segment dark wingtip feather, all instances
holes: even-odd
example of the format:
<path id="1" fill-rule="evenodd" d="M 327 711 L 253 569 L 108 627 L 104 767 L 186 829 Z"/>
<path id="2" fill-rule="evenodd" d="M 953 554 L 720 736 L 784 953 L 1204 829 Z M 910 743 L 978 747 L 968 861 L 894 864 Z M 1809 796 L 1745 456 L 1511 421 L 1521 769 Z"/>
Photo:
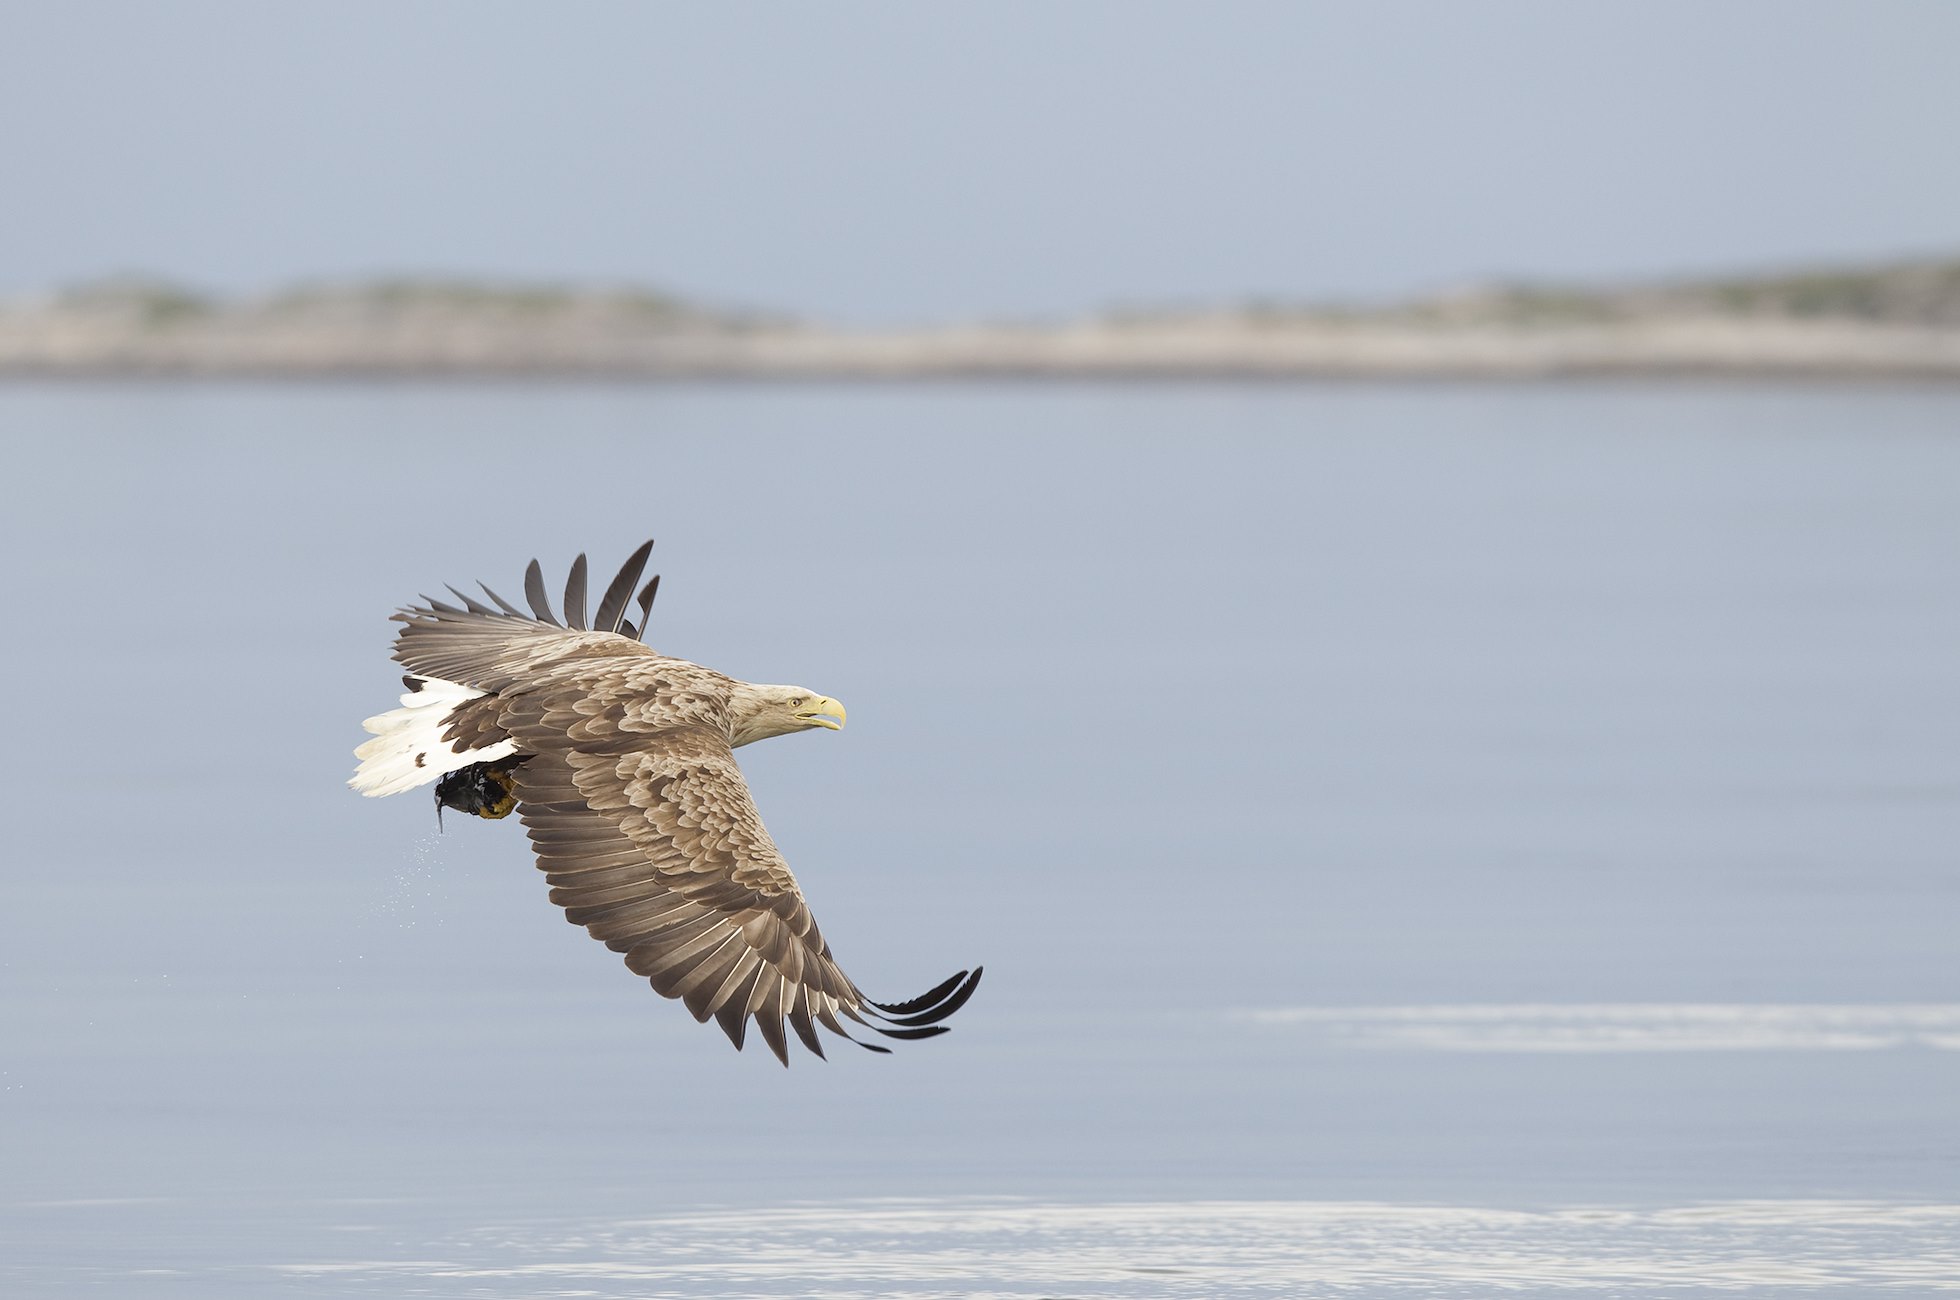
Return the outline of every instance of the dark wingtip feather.
<path id="1" fill-rule="evenodd" d="M 574 559 L 566 584 L 563 605 L 566 627 L 576 630 L 587 629 L 586 600 L 587 556 L 582 552 Z"/>
<path id="2" fill-rule="evenodd" d="M 819 1005 L 816 1010 L 816 1019 L 827 1029 L 854 1044 L 871 1051 L 889 1055 L 890 1049 L 857 1038 L 848 1032 L 839 1021 L 838 1013 L 859 1024 L 867 1023 L 848 1006 L 838 1005 L 834 1011 L 829 1006 Z"/>
<path id="3" fill-rule="evenodd" d="M 923 1026 L 903 1028 L 888 1028 L 881 1026 L 871 1026 L 875 1031 L 887 1037 L 900 1040 L 917 1040 L 941 1035 L 950 1032 L 950 1027 L 942 1025 Z"/>
<path id="4" fill-rule="evenodd" d="M 799 1005 L 789 1013 L 789 1022 L 803 1044 L 820 1059 L 827 1059 L 820 1038 L 811 1022 L 808 1011 Z"/>
<path id="5" fill-rule="evenodd" d="M 660 575 L 656 574 L 652 577 L 641 591 L 637 600 L 641 613 L 638 638 L 643 640 L 648 624 L 651 606 L 655 598 L 660 581 Z"/>
<path id="6" fill-rule="evenodd" d="M 479 586 L 506 615 L 522 619 L 529 617 L 479 580 Z"/>
<path id="7" fill-rule="evenodd" d="M 744 999 L 732 999 L 714 1012 L 715 1019 L 738 1051 L 743 1048 L 748 1020 Z"/>
<path id="8" fill-rule="evenodd" d="M 969 976 L 970 971 L 962 969 L 925 993 L 899 1003 L 889 1004 L 880 1003 L 866 999 L 867 1004 L 881 1011 L 894 1014 L 910 1014 L 936 1005 L 947 996 Z"/>
<path id="9" fill-rule="evenodd" d="M 592 625 L 594 630 L 606 632 L 618 632 L 634 588 L 645 568 L 654 542 L 650 539 L 632 553 L 604 592 Z"/>
<path id="10" fill-rule="evenodd" d="M 448 589 L 461 600 L 468 611 L 473 614 L 486 615 L 494 615 L 496 611 L 469 595 L 449 584 Z"/>
<path id="11" fill-rule="evenodd" d="M 916 1026 L 933 1025 L 948 1018 L 966 1004 L 977 987 L 984 968 L 975 968 L 969 977 L 964 972 L 954 980 L 965 979 L 943 1000 L 929 1004 L 909 1015 L 897 1015 L 898 1007 L 878 1009 L 887 1013 L 884 1018 L 891 1024 L 902 1026 Z M 914 999 L 915 1004 L 925 999 Z"/>
<path id="12" fill-rule="evenodd" d="M 756 1017 L 755 1021 L 757 1029 L 772 1052 L 786 1068 L 790 1064 L 787 1043 L 787 1039 L 781 1019 L 771 1015 L 763 1014 Z"/>
<path id="13" fill-rule="evenodd" d="M 525 591 L 527 600 L 537 620 L 553 626 L 562 626 L 552 611 L 544 585 L 541 566 L 534 557 L 527 567 L 525 578 Z"/>

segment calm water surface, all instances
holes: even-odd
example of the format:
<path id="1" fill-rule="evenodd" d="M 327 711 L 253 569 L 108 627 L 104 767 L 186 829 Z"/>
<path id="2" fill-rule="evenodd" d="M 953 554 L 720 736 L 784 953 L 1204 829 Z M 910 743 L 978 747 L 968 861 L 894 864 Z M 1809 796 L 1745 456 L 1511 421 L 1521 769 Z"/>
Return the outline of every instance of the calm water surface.
<path id="1" fill-rule="evenodd" d="M 1929 388 L 1556 387 L 122 386 L 0 388 L 11 824 L 0 908 L 0 1281 L 6 1295 L 1117 1295 L 1841 1294 L 1960 1286 L 1960 394 Z M 850 728 L 745 749 L 758 800 L 847 970 L 875 996 L 906 996 L 977 960 L 988 980 L 943 1040 L 782 1068 L 664 1003 L 549 906 L 516 823 L 435 824 L 424 797 L 361 801 L 344 788 L 361 719 L 393 703 L 389 610 L 448 581 L 513 588 L 533 553 L 556 575 L 582 549 L 604 570 L 650 534 L 664 580 L 650 641 L 741 676 L 810 685 L 849 704 Z"/>

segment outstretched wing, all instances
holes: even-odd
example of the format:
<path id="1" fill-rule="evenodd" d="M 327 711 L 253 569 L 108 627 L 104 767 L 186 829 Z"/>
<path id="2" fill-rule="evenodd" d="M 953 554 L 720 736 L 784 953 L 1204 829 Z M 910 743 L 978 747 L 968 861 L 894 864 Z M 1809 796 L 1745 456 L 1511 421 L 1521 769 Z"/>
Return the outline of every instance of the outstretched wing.
<path id="1" fill-rule="evenodd" d="M 565 660 L 606 656 L 652 656 L 656 652 L 642 643 L 646 621 L 660 579 L 657 574 L 640 590 L 640 626 L 626 620 L 628 600 L 646 566 L 653 543 L 649 540 L 633 553 L 603 594 L 596 616 L 588 622 L 586 608 L 586 557 L 581 553 L 574 562 L 564 595 L 562 622 L 551 606 L 538 561 L 533 558 L 525 574 L 528 614 L 483 585 L 491 605 L 451 587 L 461 606 L 424 597 L 425 605 L 404 607 L 391 617 L 405 625 L 393 649 L 394 658 L 417 676 L 438 679 L 488 694 L 534 678 L 545 669 Z"/>
<path id="2" fill-rule="evenodd" d="M 667 727 L 584 685 L 569 682 L 516 696 L 499 721 L 531 756 L 516 773 L 519 809 L 553 893 L 571 920 L 618 952 L 663 995 L 680 999 L 700 1022 L 713 1016 L 739 1050 L 751 1020 L 776 1057 L 788 1064 L 786 1024 L 811 1051 L 823 1056 L 817 1025 L 850 1039 L 845 1018 L 899 1040 L 945 1033 L 942 1023 L 970 997 L 981 972 L 961 972 L 927 994 L 903 1003 L 881 1004 L 867 999 L 836 964 L 785 861 L 758 816 L 725 737 L 698 726 Z"/>

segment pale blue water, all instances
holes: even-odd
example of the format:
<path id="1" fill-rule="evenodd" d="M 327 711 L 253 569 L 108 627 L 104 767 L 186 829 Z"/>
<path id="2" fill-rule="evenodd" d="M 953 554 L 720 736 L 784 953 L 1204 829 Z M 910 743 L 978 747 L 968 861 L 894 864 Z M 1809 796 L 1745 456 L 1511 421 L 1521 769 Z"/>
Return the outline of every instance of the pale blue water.
<path id="1" fill-rule="evenodd" d="M 6 1295 L 1462 1295 L 1543 1292 L 1833 1294 L 1960 1285 L 1960 676 L 1960 393 L 1937 389 L 1612 386 L 119 386 L 0 388 L 10 836 L 0 903 L 0 1281 Z M 344 789 L 361 718 L 393 704 L 389 610 L 448 581 L 513 588 L 533 553 L 556 575 L 583 548 L 603 571 L 650 534 L 664 581 L 650 640 L 743 677 L 808 685 L 847 702 L 850 726 L 742 751 L 762 808 L 846 968 L 876 996 L 906 996 L 977 960 L 988 978 L 945 1039 L 782 1069 L 662 1001 L 549 906 L 515 823 L 435 825 L 423 796 L 364 801 Z"/>

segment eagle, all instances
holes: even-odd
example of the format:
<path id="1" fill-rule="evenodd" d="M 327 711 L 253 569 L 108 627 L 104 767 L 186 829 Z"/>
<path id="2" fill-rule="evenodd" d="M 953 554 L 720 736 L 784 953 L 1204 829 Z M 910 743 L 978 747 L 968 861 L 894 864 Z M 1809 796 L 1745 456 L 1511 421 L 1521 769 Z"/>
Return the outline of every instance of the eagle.
<path id="1" fill-rule="evenodd" d="M 351 786 L 365 796 L 386 796 L 436 782 L 436 805 L 494 819 L 517 811 L 556 903 L 664 996 L 679 999 L 700 1023 L 713 1017 L 739 1051 L 750 1021 L 781 1063 L 789 1065 L 788 1027 L 811 1053 L 825 1056 L 818 1027 L 877 1052 L 890 1049 L 852 1034 L 845 1021 L 894 1040 L 924 1039 L 946 1032 L 944 1021 L 970 999 L 983 971 L 962 970 L 919 997 L 890 1004 L 869 1000 L 836 963 L 782 854 L 764 826 L 733 754 L 740 746 L 793 732 L 843 727 L 846 710 L 835 700 L 803 687 L 751 684 L 650 648 L 643 637 L 660 576 L 639 588 L 637 626 L 626 616 L 654 543 L 633 552 L 587 618 L 587 560 L 574 560 L 564 592 L 562 622 L 552 608 L 537 559 L 525 572 L 526 613 L 479 582 L 490 605 L 450 586 L 460 605 L 429 598 L 398 609 L 393 658 L 407 670 L 400 707 L 368 719 Z"/>

